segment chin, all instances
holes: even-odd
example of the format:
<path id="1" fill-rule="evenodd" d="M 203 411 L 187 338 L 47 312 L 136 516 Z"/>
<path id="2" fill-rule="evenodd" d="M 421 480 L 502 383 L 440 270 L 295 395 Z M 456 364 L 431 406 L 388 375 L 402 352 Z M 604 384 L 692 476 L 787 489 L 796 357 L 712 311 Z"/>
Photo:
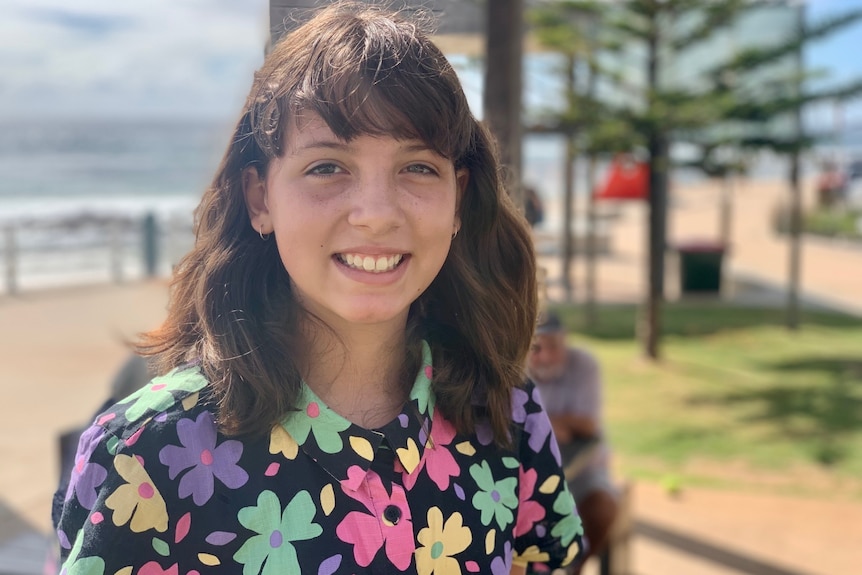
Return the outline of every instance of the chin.
<path id="1" fill-rule="evenodd" d="M 370 309 L 367 307 L 360 307 L 359 309 L 347 310 L 340 314 L 343 319 L 349 323 L 361 325 L 369 325 L 390 323 L 406 317 L 408 308 L 395 310 L 391 309 Z"/>

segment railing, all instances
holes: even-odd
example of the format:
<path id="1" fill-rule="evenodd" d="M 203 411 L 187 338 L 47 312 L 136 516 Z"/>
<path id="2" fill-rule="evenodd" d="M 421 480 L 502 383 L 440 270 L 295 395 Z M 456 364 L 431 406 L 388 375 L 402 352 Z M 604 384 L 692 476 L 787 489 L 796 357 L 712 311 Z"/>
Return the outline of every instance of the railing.
<path id="1" fill-rule="evenodd" d="M 3 267 L 3 290 L 8 295 L 39 288 L 110 282 L 118 283 L 128 280 L 169 275 L 173 267 L 192 245 L 193 237 L 190 217 L 168 216 L 159 217 L 150 212 L 139 217 L 82 213 L 48 218 L 34 218 L 0 221 L 0 233 Z"/>

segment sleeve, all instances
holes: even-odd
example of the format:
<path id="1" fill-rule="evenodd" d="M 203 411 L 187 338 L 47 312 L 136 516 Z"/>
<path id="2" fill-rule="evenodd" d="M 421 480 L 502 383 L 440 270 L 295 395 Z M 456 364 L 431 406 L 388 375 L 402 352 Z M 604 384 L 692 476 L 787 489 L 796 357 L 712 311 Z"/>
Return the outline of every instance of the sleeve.
<path id="1" fill-rule="evenodd" d="M 60 551 L 61 573 L 95 574 L 125 572 L 131 573 L 150 562 L 164 560 L 158 553 L 157 539 L 166 535 L 168 524 L 167 508 L 164 499 L 145 468 L 145 461 L 159 461 L 155 454 L 137 449 L 134 454 L 124 453 L 124 449 L 136 440 L 129 438 L 123 439 L 96 423 L 81 435 L 69 484 L 63 501 L 57 528 L 57 535 Z"/>
<path id="2" fill-rule="evenodd" d="M 529 563 L 542 563 L 553 569 L 582 561 L 585 554 L 582 524 L 562 470 L 559 448 L 553 435 L 550 422 L 534 385 L 528 382 L 524 389 L 529 397 L 524 407 L 526 415 L 517 446 L 521 464 L 519 482 L 519 504 L 515 530 L 514 564 L 523 566 Z"/>

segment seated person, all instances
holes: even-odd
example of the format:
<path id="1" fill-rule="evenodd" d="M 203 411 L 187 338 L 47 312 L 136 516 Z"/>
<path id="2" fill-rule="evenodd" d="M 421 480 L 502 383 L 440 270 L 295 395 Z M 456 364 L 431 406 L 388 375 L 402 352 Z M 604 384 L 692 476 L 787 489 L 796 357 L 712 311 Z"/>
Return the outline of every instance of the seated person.
<path id="1" fill-rule="evenodd" d="M 558 315 L 552 312 L 543 312 L 537 327 L 527 364 L 527 373 L 538 389 L 564 456 L 563 467 L 566 469 L 565 446 L 578 436 L 597 437 L 600 443 L 584 468 L 569 482 L 584 528 L 589 547 L 589 555 L 599 555 L 604 550 L 610 530 L 618 510 L 617 495 L 608 473 L 609 450 L 603 436 L 600 413 L 601 409 L 601 376 L 598 364 L 593 355 L 583 349 L 567 345 L 565 329 Z"/>

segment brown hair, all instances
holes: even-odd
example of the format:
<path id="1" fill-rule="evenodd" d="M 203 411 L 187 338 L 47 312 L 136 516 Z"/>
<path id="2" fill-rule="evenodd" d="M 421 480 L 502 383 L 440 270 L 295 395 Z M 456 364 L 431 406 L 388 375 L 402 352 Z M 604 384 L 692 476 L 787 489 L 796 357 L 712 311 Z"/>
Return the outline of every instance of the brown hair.
<path id="1" fill-rule="evenodd" d="M 348 141 L 362 134 L 417 138 L 469 173 L 469 183 L 459 203 L 460 231 L 438 276 L 412 306 L 408 322 L 409 357 L 415 372 L 419 365 L 421 337 L 430 342 L 434 364 L 433 386 L 438 408 L 462 432 L 472 432 L 478 420 L 487 417 L 498 444 L 508 444 L 512 388 L 523 381 L 523 362 L 530 344 L 536 313 L 535 261 L 529 231 L 503 187 L 492 141 L 486 129 L 473 118 L 454 70 L 436 46 L 412 23 L 369 6 L 339 4 L 329 7 L 275 45 L 258 72 L 231 141 L 215 177 L 195 213 L 196 243 L 176 268 L 167 320 L 159 329 L 144 335 L 138 350 L 149 355 L 157 355 L 161 372 L 198 358 L 220 407 L 219 423 L 225 434 L 265 433 L 295 406 L 302 380 L 294 358 L 301 348 L 297 319 L 305 312 L 296 302 L 274 241 L 262 241 L 250 224 L 241 184 L 242 169 L 255 165 L 263 178 L 270 161 L 284 153 L 281 142 L 292 117 L 306 110 L 318 114 L 338 137 Z"/>

